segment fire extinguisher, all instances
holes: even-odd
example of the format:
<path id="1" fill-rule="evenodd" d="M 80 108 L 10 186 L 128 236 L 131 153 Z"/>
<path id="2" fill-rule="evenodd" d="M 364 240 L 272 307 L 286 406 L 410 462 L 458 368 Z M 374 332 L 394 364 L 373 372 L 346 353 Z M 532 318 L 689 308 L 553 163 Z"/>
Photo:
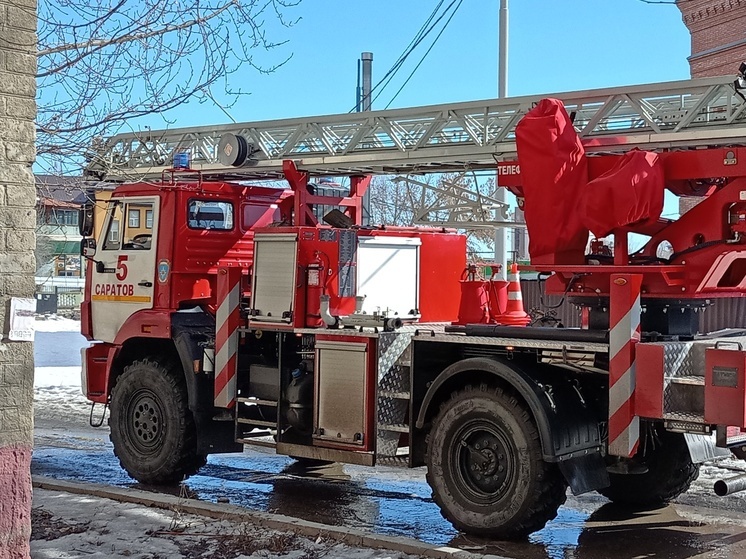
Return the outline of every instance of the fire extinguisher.
<path id="1" fill-rule="evenodd" d="M 314 260 L 307 265 L 306 270 L 306 327 L 319 327 L 323 326 L 320 310 L 320 297 L 324 293 L 325 283 L 325 268 L 317 252 Z"/>

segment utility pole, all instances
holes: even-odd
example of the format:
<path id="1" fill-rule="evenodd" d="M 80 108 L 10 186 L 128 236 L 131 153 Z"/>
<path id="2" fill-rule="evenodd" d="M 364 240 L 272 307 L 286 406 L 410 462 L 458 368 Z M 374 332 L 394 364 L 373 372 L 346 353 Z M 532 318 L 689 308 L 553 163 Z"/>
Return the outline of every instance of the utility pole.
<path id="1" fill-rule="evenodd" d="M 499 17 L 499 39 L 498 62 L 498 97 L 503 98 L 507 96 L 508 80 L 508 0 L 500 0 Z"/>
<path id="2" fill-rule="evenodd" d="M 499 9 L 498 65 L 498 97 L 502 98 L 507 96 L 507 68 L 508 46 L 508 0 L 500 0 Z M 507 251 L 508 241 L 508 231 L 506 227 L 498 227 L 495 231 L 495 235 L 494 252 L 495 262 L 502 265 L 504 274 L 507 273 L 508 255 Z M 496 172 L 496 187 L 495 197 L 497 201 L 507 204 L 507 193 L 505 188 L 499 187 L 498 179 L 499 178 Z M 495 210 L 502 212 L 505 206 Z"/>

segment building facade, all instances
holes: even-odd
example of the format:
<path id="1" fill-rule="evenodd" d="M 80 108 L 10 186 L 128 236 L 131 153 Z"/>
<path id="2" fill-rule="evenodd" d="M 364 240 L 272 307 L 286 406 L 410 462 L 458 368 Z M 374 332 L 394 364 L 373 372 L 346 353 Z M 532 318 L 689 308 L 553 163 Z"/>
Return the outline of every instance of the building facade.
<path id="1" fill-rule="evenodd" d="M 691 77 L 696 78 L 736 74 L 740 64 L 746 60 L 746 0 L 678 0 L 677 5 L 682 14 L 682 18 L 691 35 L 691 54 L 689 58 Z"/>

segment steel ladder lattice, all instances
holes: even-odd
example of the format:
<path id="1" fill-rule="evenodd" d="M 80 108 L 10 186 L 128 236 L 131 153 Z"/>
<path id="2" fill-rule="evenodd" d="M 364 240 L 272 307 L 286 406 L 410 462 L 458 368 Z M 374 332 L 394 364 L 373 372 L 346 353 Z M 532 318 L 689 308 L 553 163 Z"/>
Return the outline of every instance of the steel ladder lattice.
<path id="1" fill-rule="evenodd" d="M 202 171 L 205 176 L 227 179 L 256 180 L 282 178 L 282 160 L 295 160 L 299 167 L 313 175 L 395 174 L 439 172 L 495 167 L 496 161 L 516 159 L 514 136 L 517 123 L 541 98 L 550 97 L 561 99 L 574 118 L 575 127 L 589 152 L 621 152 L 636 147 L 648 149 L 671 149 L 707 145 L 743 143 L 746 136 L 746 101 L 734 87 L 731 77 L 720 77 L 545 95 L 529 96 L 381 111 L 117 134 L 107 140 L 101 149 L 92 154 L 84 173 L 87 178 L 114 182 L 156 179 L 169 168 L 175 153 L 188 150 L 192 156 L 192 167 Z M 220 164 L 217 145 L 225 132 L 243 136 L 257 151 L 252 165 L 237 168 Z"/>

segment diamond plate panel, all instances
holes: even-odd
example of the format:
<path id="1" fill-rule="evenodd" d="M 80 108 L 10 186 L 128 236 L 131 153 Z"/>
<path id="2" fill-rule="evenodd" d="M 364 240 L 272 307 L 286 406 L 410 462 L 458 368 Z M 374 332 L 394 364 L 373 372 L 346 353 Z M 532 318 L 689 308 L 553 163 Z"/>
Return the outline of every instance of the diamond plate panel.
<path id="1" fill-rule="evenodd" d="M 402 358 L 405 352 L 409 353 L 410 344 L 413 332 L 403 331 L 405 332 L 397 331 L 395 332 L 384 332 L 379 334 L 378 351 L 378 373 L 379 389 L 392 390 L 400 390 L 405 386 L 408 388 L 409 379 L 407 370 L 406 386 L 399 380 L 389 377 L 394 377 L 401 375 L 401 371 L 394 371 L 400 358 L 408 364 L 408 357 Z"/>
<path id="2" fill-rule="evenodd" d="M 691 376 L 694 374 L 693 361 L 691 357 L 691 342 L 671 342 L 663 344 L 664 350 L 664 377 L 668 378 L 672 377 L 687 376 Z"/>
<path id="3" fill-rule="evenodd" d="M 609 346 L 605 343 L 588 342 L 544 340 L 513 338 L 508 338 L 446 334 L 441 334 L 436 331 L 432 337 L 428 332 L 429 328 L 420 328 L 420 335 L 416 337 L 418 342 L 432 342 L 464 344 L 475 344 L 487 346 L 508 346 L 538 349 L 553 349 L 573 351 L 582 351 L 604 353 L 608 353 Z"/>
<path id="4" fill-rule="evenodd" d="M 411 352 L 411 339 L 414 332 L 410 331 L 380 332 L 378 346 L 378 400 L 377 419 L 379 427 L 377 431 L 377 455 L 381 457 L 392 457 L 396 455 L 402 433 L 383 430 L 381 426 L 407 424 L 409 407 L 409 399 L 410 371 L 409 367 Z"/>

